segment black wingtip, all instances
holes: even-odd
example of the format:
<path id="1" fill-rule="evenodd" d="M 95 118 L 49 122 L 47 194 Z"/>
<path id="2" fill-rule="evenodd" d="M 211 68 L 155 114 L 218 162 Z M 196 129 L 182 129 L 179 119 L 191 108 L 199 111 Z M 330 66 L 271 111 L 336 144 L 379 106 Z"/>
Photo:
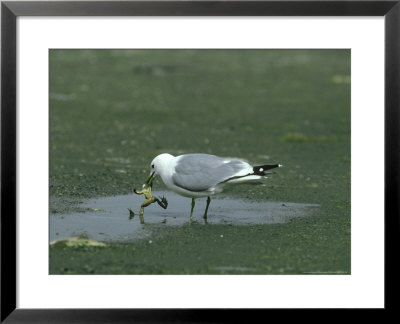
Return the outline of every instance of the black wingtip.
<path id="1" fill-rule="evenodd" d="M 269 165 L 254 166 L 253 169 L 254 175 L 258 175 L 262 176 L 266 175 L 265 171 L 275 168 L 283 166 L 279 164 L 267 164 Z"/>

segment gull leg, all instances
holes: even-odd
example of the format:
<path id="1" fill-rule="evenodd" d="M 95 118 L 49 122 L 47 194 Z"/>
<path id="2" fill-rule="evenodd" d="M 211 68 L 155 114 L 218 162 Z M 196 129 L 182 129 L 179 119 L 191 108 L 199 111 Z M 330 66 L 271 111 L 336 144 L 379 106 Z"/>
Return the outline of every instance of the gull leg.
<path id="1" fill-rule="evenodd" d="M 193 218 L 193 211 L 195 204 L 195 198 L 192 198 L 191 209 L 190 216 L 190 220 L 194 219 Z"/>
<path id="2" fill-rule="evenodd" d="M 208 196 L 207 201 L 207 203 L 205 211 L 203 218 L 206 219 L 207 219 L 207 214 L 210 202 L 211 201 L 210 196 Z"/>

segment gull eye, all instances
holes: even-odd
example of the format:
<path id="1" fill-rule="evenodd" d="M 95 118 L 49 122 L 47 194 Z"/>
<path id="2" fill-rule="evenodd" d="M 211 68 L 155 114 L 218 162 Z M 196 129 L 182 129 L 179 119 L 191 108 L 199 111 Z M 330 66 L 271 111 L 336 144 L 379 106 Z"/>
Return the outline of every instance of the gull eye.
<path id="1" fill-rule="evenodd" d="M 154 168 L 154 164 L 153 163 L 151 167 Z"/>

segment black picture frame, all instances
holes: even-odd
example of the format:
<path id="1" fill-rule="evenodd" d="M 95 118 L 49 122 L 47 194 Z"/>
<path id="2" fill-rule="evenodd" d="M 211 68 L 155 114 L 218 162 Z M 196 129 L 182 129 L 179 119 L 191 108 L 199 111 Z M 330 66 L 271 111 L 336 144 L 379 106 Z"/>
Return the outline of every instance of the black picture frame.
<path id="1" fill-rule="evenodd" d="M 385 251 L 385 310 L 395 309 L 395 296 L 399 281 L 396 268 L 390 265 L 398 254 L 400 221 L 399 220 L 399 178 L 400 68 L 400 0 L 390 1 L 270 1 L 100 1 L 17 1 L 2 1 L 1 8 L 1 203 L 1 322 L 10 323 L 98 323 L 182 322 L 186 323 L 205 322 L 233 322 L 238 320 L 238 312 L 245 312 L 249 316 L 259 316 L 263 310 L 231 310 L 217 309 L 213 310 L 161 309 L 16 309 L 16 277 L 16 141 L 16 43 L 17 39 L 16 20 L 18 16 L 384 16 L 385 20 Z"/>

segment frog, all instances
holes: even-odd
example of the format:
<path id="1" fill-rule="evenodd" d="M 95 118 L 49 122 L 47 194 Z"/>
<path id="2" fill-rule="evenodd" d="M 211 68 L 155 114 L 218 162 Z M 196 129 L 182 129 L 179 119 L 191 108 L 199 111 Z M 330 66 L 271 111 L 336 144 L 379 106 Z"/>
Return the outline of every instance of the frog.
<path id="1" fill-rule="evenodd" d="M 158 197 L 153 196 L 152 189 L 153 177 L 149 177 L 145 182 L 142 187 L 142 190 L 140 190 L 134 189 L 134 193 L 138 195 L 144 195 L 146 200 L 142 203 L 139 214 L 140 222 L 142 224 L 144 224 L 144 208 L 152 204 L 153 203 L 157 202 L 159 206 L 163 208 L 163 209 L 167 209 L 168 205 L 168 201 L 167 200 L 164 196 L 156 198 Z M 130 215 L 129 219 L 133 219 L 134 215 L 135 215 L 133 211 L 129 208 Z"/>

